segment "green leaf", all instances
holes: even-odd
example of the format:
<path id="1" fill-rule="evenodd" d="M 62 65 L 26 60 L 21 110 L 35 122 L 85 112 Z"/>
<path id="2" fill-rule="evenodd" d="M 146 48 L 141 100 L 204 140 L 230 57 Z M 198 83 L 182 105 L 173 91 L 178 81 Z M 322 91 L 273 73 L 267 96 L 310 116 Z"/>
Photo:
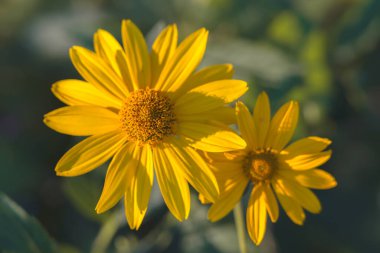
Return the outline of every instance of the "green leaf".
<path id="1" fill-rule="evenodd" d="M 36 219 L 30 216 L 19 206 L 4 194 L 0 192 L 0 248 L 7 252 L 20 253 L 49 253 L 58 252 L 55 244 Z"/>

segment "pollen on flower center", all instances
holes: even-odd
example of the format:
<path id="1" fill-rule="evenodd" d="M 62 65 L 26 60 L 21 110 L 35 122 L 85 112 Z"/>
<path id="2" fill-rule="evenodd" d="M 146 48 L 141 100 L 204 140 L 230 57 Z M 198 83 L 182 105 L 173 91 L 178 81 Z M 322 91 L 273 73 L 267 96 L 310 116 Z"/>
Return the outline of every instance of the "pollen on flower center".
<path id="1" fill-rule="evenodd" d="M 169 98 L 161 92 L 147 88 L 138 90 L 131 93 L 125 102 L 119 113 L 122 126 L 122 128 L 125 132 L 129 141 L 137 141 L 141 144 L 151 144 L 153 145 L 159 143 L 163 138 L 174 134 L 174 130 L 176 119 L 174 112 L 174 107 Z"/>
<path id="2" fill-rule="evenodd" d="M 271 178 L 274 172 L 277 167 L 277 160 L 275 155 L 269 151 L 259 151 L 255 152 L 249 152 L 246 156 L 243 164 L 243 168 L 249 178 L 254 182 L 264 181 Z"/>

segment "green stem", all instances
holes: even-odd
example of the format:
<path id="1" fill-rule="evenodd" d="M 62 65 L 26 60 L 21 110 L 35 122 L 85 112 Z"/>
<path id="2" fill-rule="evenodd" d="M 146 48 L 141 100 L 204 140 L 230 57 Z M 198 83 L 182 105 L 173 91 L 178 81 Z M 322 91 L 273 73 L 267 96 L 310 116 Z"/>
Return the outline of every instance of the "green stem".
<path id="1" fill-rule="evenodd" d="M 234 209 L 234 213 L 235 225 L 236 230 L 239 243 L 240 253 L 247 253 L 247 248 L 245 236 L 245 232 L 244 227 L 242 206 L 241 202 L 239 202 Z"/>
<path id="2" fill-rule="evenodd" d="M 122 213 L 118 211 L 115 211 L 103 224 L 101 227 L 99 232 L 94 241 L 92 245 L 91 253 L 101 253 L 106 252 L 107 249 L 113 238 L 117 232 L 123 222 L 124 217 Z"/>

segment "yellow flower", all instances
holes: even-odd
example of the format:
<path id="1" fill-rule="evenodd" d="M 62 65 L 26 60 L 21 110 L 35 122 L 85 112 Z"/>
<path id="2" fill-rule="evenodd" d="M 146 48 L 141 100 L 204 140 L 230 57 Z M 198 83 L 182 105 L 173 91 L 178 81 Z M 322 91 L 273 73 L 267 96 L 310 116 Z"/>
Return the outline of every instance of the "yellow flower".
<path id="1" fill-rule="evenodd" d="M 85 80 L 62 80 L 53 85 L 52 90 L 55 96 L 68 105 L 48 113 L 44 119 L 45 124 L 60 133 L 78 136 L 90 136 L 69 150 L 57 163 L 55 170 L 58 176 L 76 176 L 89 172 L 112 158 L 108 169 L 102 194 L 96 207 L 97 213 L 101 213 L 113 207 L 124 196 L 127 220 L 132 229 L 138 229 L 146 212 L 153 182 L 153 169 L 166 205 L 174 216 L 181 221 L 187 218 L 190 210 L 190 198 L 189 183 L 199 192 L 213 200 L 217 199 L 219 192 L 216 179 L 204 160 L 192 147 L 209 152 L 222 152 L 245 148 L 245 141 L 225 126 L 234 119 L 234 110 L 226 105 L 244 94 L 247 89 L 246 82 L 231 79 L 233 72 L 232 66 L 228 64 L 211 66 L 194 73 L 203 57 L 206 47 L 208 32 L 204 27 L 190 35 L 177 46 L 177 25 L 170 25 L 160 33 L 149 52 L 143 36 L 138 28 L 129 20 L 124 20 L 122 24 L 123 48 L 111 34 L 103 30 L 97 31 L 94 36 L 94 44 L 95 52 L 76 46 L 70 48 L 70 57 L 76 69 Z"/>
<path id="2" fill-rule="evenodd" d="M 241 135 L 248 145 L 244 151 L 228 152 L 220 154 L 206 153 L 214 171 L 220 187 L 220 198 L 211 207 L 208 214 L 211 221 L 216 221 L 222 218 L 230 212 L 240 200 L 249 182 L 253 182 L 253 189 L 250 195 L 246 218 L 246 224 L 250 237 L 256 245 L 260 244 L 265 234 L 267 218 L 267 212 L 273 223 L 277 221 L 279 214 L 279 208 L 274 192 L 289 218 L 295 223 L 299 225 L 303 224 L 305 217 L 304 208 L 312 213 L 320 213 L 321 205 L 317 197 L 307 188 L 318 189 L 327 189 L 335 187 L 337 184 L 333 176 L 317 167 L 328 161 L 331 155 L 331 150 L 324 151 L 331 141 L 325 138 L 315 137 L 309 137 L 301 139 L 287 146 L 294 133 L 297 124 L 299 111 L 298 103 L 293 101 L 287 103 L 277 111 L 272 120 L 270 118 L 270 105 L 266 92 L 259 95 L 252 117 L 245 105 L 239 101 L 236 106 L 236 116 Z M 200 195 L 202 202 L 206 202 L 208 197 Z"/>

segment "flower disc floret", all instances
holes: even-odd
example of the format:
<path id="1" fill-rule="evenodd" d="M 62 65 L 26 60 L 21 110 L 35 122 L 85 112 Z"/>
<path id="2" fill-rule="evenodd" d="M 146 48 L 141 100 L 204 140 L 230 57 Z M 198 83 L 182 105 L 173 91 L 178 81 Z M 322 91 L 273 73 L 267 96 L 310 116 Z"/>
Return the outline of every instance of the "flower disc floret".
<path id="1" fill-rule="evenodd" d="M 252 182 L 256 183 L 262 181 L 269 180 L 272 176 L 278 166 L 277 161 L 276 155 L 270 151 L 258 151 L 252 152 L 251 150 L 246 156 L 243 163 L 243 168 L 246 173 Z"/>
<path id="2" fill-rule="evenodd" d="M 119 113 L 121 122 L 121 127 L 125 132 L 129 141 L 137 141 L 143 144 L 156 144 L 163 140 L 164 137 L 174 135 L 174 130 L 176 119 L 174 112 L 174 107 L 169 98 L 162 92 L 146 88 L 148 89 L 140 89 L 131 93 L 126 100 Z"/>

